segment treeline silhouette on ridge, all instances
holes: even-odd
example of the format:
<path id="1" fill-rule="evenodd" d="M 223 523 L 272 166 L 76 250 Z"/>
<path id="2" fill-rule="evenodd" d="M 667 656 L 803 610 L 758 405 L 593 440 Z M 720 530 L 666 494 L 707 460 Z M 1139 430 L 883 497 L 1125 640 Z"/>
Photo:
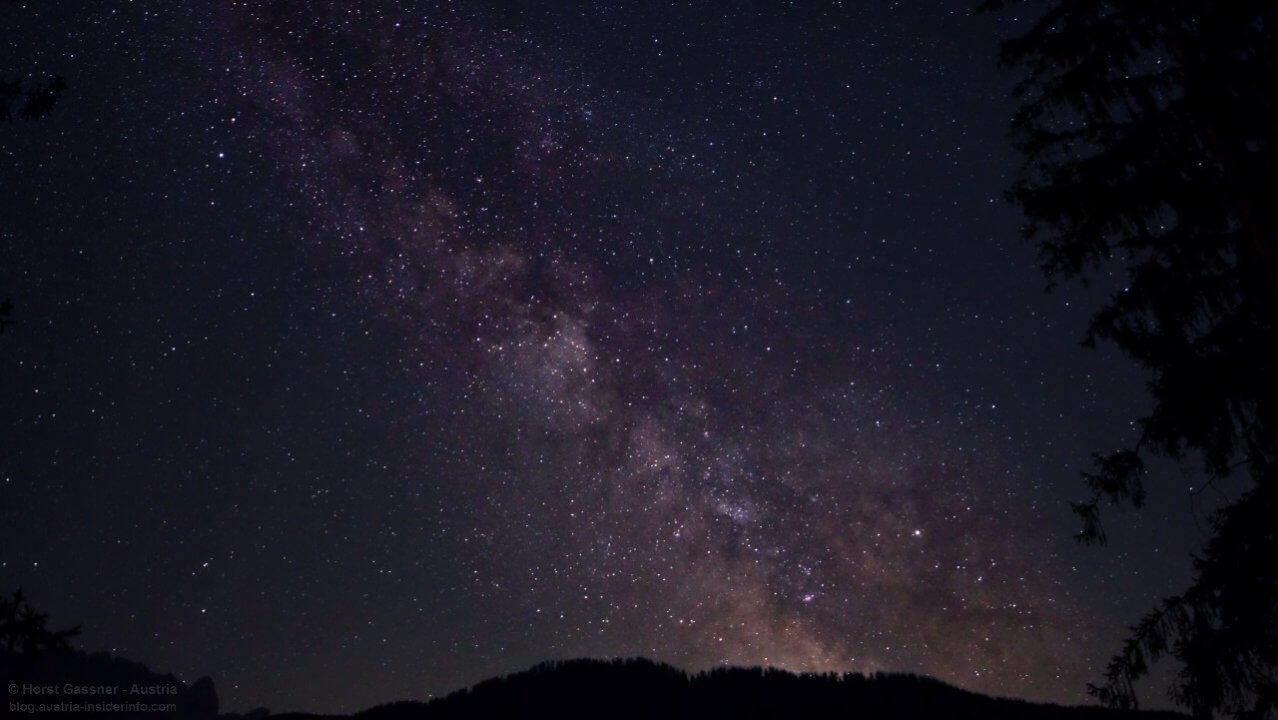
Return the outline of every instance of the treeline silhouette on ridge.
<path id="1" fill-rule="evenodd" d="M 380 706 L 349 716 L 361 720 L 465 720 L 527 717 L 565 719 L 607 718 L 676 720 L 682 718 L 832 718 L 866 720 L 1123 720 L 1187 720 L 1187 716 L 1173 712 L 1123 711 L 1093 706 L 1071 707 L 992 697 L 964 690 L 925 676 L 882 672 L 869 676 L 853 673 L 796 674 L 779 669 L 724 667 L 690 675 L 672 666 L 640 658 L 607 661 L 584 659 L 542 663 L 526 671 L 484 681 L 472 687 L 427 702 L 405 701 Z M 333 717 L 290 713 L 270 716 L 277 720 L 298 720 Z"/>

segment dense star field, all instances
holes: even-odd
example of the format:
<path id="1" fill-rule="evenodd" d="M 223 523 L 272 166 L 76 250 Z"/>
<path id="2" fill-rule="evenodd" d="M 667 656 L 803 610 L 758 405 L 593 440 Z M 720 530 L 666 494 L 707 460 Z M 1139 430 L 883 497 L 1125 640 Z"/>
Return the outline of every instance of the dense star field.
<path id="1" fill-rule="evenodd" d="M 1015 16 L 975 17 L 953 2 L 776 3 L 193 2 L 5 3 L 5 73 L 66 76 L 70 88 L 48 118 L 0 125 L 0 298 L 13 298 L 15 324 L 0 335 L 0 592 L 21 587 L 56 627 L 84 623 L 81 648 L 114 651 L 187 679 L 211 674 L 225 709 L 354 711 L 382 701 L 439 694 L 547 659 L 644 655 L 693 670 L 725 663 L 805 670 L 910 670 L 989 693 L 1076 704 L 1144 609 L 1187 583 L 1196 517 L 1173 468 L 1140 514 L 1114 515 L 1110 549 L 1077 546 L 1068 502 L 1086 495 L 1078 474 L 1092 452 L 1123 445 L 1146 404 L 1140 375 L 1115 353 L 1077 346 L 1099 294 L 1066 287 L 1049 294 L 1002 192 L 1020 166 L 1006 139 L 1015 77 L 994 67 L 998 41 L 1022 28 Z"/>

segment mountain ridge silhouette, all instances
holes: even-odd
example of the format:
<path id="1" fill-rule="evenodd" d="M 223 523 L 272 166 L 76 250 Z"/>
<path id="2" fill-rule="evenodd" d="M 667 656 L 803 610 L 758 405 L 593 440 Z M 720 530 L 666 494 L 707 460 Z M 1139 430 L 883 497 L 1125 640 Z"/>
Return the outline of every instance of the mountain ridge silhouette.
<path id="1" fill-rule="evenodd" d="M 174 695 L 156 699 L 176 702 L 176 711 L 155 713 L 155 717 L 198 720 L 473 720 L 530 716 L 566 720 L 602 718 L 678 720 L 682 718 L 849 718 L 867 720 L 1190 720 L 1188 715 L 1170 711 L 1123 711 L 1094 706 L 1069 706 L 990 696 L 957 687 L 931 677 L 904 673 L 794 673 L 776 668 L 721 667 L 694 673 L 642 657 L 609 659 L 585 658 L 544 662 L 522 671 L 488 679 L 437 698 L 384 703 L 352 714 L 272 713 L 263 707 L 244 713 L 217 713 L 219 705 L 212 679 L 202 678 L 190 685 L 167 674 L 155 673 L 142 664 L 109 654 L 70 650 L 35 654 L 0 652 L 0 676 L 10 683 L 172 686 Z M 100 714 L 78 710 L 43 714 L 54 717 L 121 717 L 120 712 Z M 0 716 L 26 716 L 11 707 L 0 709 Z"/>
<path id="2" fill-rule="evenodd" d="M 868 676 L 857 673 L 795 673 L 774 668 L 724 667 L 691 674 L 667 664 L 642 658 L 582 659 L 543 662 L 527 670 L 485 680 L 470 687 L 428 701 L 401 701 L 380 705 L 349 715 L 290 713 L 269 716 L 274 720 L 336 720 L 341 717 L 362 720 L 467 720 L 531 716 L 563 719 L 608 718 L 677 720 L 681 718 L 855 718 L 859 720 L 977 720 L 1187 720 L 1187 715 L 1169 711 L 1125 711 L 1093 706 L 1067 706 L 988 696 L 956 687 L 930 677 L 903 673 L 877 673 Z"/>

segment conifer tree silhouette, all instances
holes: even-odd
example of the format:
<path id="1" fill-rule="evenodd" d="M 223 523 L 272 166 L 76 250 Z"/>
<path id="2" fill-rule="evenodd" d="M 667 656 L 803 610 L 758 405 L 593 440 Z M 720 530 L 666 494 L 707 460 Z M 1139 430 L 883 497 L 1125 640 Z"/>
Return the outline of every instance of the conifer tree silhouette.
<path id="1" fill-rule="evenodd" d="M 1008 194 L 1029 219 L 1024 234 L 1037 243 L 1043 272 L 1052 280 L 1127 277 L 1091 319 L 1085 343 L 1112 342 L 1149 372 L 1153 405 L 1133 446 L 1095 457 L 1095 469 L 1083 474 L 1092 496 L 1074 507 L 1084 524 L 1080 540 L 1103 543 L 1107 540 L 1100 516 L 1102 503 L 1144 504 L 1147 457 L 1202 461 L 1198 494 L 1229 476 L 1242 477 L 1247 489 L 1210 517 L 1211 538 L 1194 564 L 1196 575 L 1188 591 L 1166 600 L 1136 626 L 1093 694 L 1114 706 L 1136 706 L 1133 681 L 1147 674 L 1150 662 L 1170 655 L 1181 668 L 1169 695 L 1202 719 L 1223 711 L 1241 717 L 1272 717 L 1278 709 L 1278 387 L 1278 201 L 1278 54 L 1278 4 L 1259 0 L 1054 0 L 1023 35 L 1002 44 L 1001 62 L 1027 72 L 1016 92 L 1023 103 L 1012 124 L 1013 140 L 1027 162 Z M 984 0 L 981 10 L 1026 9 L 1022 0 Z"/>
<path id="2" fill-rule="evenodd" d="M 0 598 L 0 644 L 10 652 L 29 655 L 44 651 L 70 650 L 69 639 L 81 633 L 80 625 L 61 631 L 52 631 L 48 629 L 48 615 L 34 610 L 27 601 L 21 589 L 17 589 L 12 599 Z"/>

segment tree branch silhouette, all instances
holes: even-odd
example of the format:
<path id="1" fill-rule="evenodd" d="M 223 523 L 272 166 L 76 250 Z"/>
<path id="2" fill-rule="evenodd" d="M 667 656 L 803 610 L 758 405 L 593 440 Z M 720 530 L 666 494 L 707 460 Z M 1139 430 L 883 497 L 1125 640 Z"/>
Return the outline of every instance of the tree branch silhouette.
<path id="1" fill-rule="evenodd" d="M 1022 104 L 1012 121 L 1012 139 L 1026 162 L 1007 195 L 1026 215 L 1025 238 L 1037 244 L 1041 269 L 1050 281 L 1122 278 L 1118 287 L 1090 319 L 1084 344 L 1113 343 L 1148 372 L 1152 410 L 1139 421 L 1140 437 L 1131 447 L 1093 456 L 1093 469 L 1082 474 L 1091 497 L 1073 506 L 1084 525 L 1079 540 L 1104 545 L 1102 506 L 1145 504 L 1149 456 L 1200 463 L 1203 480 L 1190 502 L 1222 478 L 1244 476 L 1250 489 L 1210 516 L 1211 538 L 1194 564 L 1195 578 L 1185 593 L 1166 600 L 1138 624 L 1092 693 L 1114 706 L 1136 706 L 1134 682 L 1148 673 L 1150 662 L 1170 656 L 1181 668 L 1169 695 L 1202 719 L 1221 711 L 1248 718 L 1272 717 L 1278 705 L 1278 532 L 1278 342 L 1278 213 L 1272 190 L 1278 186 L 1278 71 L 1273 49 L 1278 41 L 1278 5 L 1257 0 L 1215 3 L 1204 0 L 1055 0 L 1024 34 L 1001 45 L 1001 64 L 1026 72 L 1015 91 Z M 980 10 L 1025 9 L 1023 0 L 985 0 Z"/>
<path id="2" fill-rule="evenodd" d="M 6 650 L 17 653 L 32 654 L 43 651 L 61 651 L 70 649 L 69 640 L 81 633 L 81 627 L 77 626 L 61 631 L 52 631 L 48 629 L 48 615 L 34 610 L 27 601 L 22 590 L 18 588 L 12 599 L 0 598 L 0 642 Z"/>

